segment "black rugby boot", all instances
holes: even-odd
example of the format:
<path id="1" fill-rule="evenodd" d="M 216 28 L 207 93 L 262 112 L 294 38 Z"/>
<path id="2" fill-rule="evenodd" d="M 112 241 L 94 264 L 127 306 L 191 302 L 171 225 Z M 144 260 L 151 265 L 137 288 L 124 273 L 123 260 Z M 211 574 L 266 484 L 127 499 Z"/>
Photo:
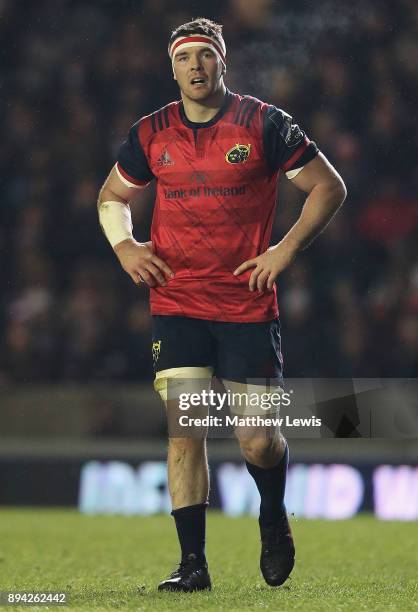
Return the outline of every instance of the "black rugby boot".
<path id="1" fill-rule="evenodd" d="M 273 527 L 268 527 L 260 525 L 261 540 L 262 546 L 260 560 L 260 568 L 263 576 L 267 584 L 271 586 L 280 586 L 287 580 L 294 566 L 295 560 L 295 549 L 292 534 L 285 508 L 279 520 Z"/>
<path id="2" fill-rule="evenodd" d="M 197 559 L 196 555 L 192 553 L 186 558 L 181 561 L 178 568 L 166 579 L 159 584 L 158 589 L 160 591 L 193 592 L 207 589 L 211 590 L 211 581 L 209 576 L 207 563 L 203 563 Z"/>

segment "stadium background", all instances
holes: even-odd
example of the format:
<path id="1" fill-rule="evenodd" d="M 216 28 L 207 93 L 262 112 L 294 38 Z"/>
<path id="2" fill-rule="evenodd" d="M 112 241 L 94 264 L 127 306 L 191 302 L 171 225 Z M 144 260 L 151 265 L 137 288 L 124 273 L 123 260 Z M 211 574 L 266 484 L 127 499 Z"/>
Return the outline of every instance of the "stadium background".
<path id="1" fill-rule="evenodd" d="M 413 0 L 365 1 L 355 6 L 325 0 L 317 3 L 262 0 L 213 1 L 208 9 L 198 2 L 41 0 L 37 2 L 0 0 L 2 94 L 1 99 L 1 198 L 0 431 L 0 504 L 78 504 L 81 468 L 90 469 L 92 495 L 80 504 L 88 511 L 164 511 L 168 508 L 161 461 L 165 452 L 163 411 L 151 388 L 150 322 L 146 290 L 136 288 L 122 270 L 99 229 L 95 203 L 99 189 L 114 162 L 117 149 L 135 119 L 179 97 L 166 52 L 167 38 L 174 26 L 202 13 L 223 23 L 228 52 L 227 87 L 265 99 L 290 112 L 341 173 L 348 187 L 348 200 L 328 230 L 278 279 L 286 377 L 364 378 L 416 377 L 418 369 L 418 246 L 416 84 L 418 76 L 418 7 Z M 298 487 L 312 481 L 313 505 L 300 505 L 301 516 L 327 516 L 328 510 L 315 504 L 331 481 L 328 466 L 352 466 L 360 474 L 334 471 L 334 494 L 338 498 L 340 482 L 363 480 L 362 499 L 356 509 L 376 510 L 376 472 L 381 464 L 396 466 L 383 474 L 383 496 L 396 489 L 394 507 L 384 509 L 385 518 L 418 518 L 418 495 L 414 468 L 418 453 L 415 440 L 293 440 L 293 466 L 306 469 Z M 297 215 L 304 197 L 283 179 L 273 239 L 280 239 Z M 238 451 L 230 440 L 213 440 L 210 448 L 216 477 L 213 503 L 223 505 L 218 467 L 239 469 Z M 154 189 L 141 193 L 132 209 L 137 239 L 148 239 Z M 93 498 L 99 475 L 111 483 L 107 500 Z M 255 510 L 252 492 L 230 513 Z M 133 497 L 119 505 L 121 491 L 130 489 Z M 155 499 L 144 509 L 137 499 Z M 85 464 L 88 460 L 117 462 L 110 464 Z"/>

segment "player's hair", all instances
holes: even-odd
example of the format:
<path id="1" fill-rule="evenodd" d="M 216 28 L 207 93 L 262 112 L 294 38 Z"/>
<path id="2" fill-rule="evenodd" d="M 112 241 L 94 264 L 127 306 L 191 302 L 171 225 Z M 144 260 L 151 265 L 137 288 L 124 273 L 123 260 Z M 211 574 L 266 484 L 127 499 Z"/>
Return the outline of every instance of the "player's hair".
<path id="1" fill-rule="evenodd" d="M 202 17 L 198 17 L 189 22 L 181 25 L 174 29 L 170 37 L 168 46 L 170 47 L 175 39 L 181 36 L 188 36 L 194 34 L 201 34 L 213 37 L 214 38 L 219 41 L 222 39 L 222 28 L 223 26 L 209 19 Z"/>

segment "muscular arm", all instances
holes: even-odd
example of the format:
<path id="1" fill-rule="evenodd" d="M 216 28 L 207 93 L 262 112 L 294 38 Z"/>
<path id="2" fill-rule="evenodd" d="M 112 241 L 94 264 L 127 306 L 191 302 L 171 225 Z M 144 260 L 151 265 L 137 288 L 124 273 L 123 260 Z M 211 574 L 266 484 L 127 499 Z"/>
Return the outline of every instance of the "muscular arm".
<path id="1" fill-rule="evenodd" d="M 292 180 L 294 184 L 308 195 L 299 218 L 283 239 L 277 244 L 261 255 L 242 264 L 235 270 L 234 274 L 238 275 L 250 268 L 254 268 L 249 281 L 249 287 L 252 292 L 256 288 L 261 292 L 267 287 L 270 291 L 277 277 L 293 260 L 298 252 L 305 248 L 323 231 L 344 201 L 346 196 L 346 188 L 342 179 L 334 168 L 320 152 L 315 158 L 308 163 Z"/>
<path id="2" fill-rule="evenodd" d="M 134 197 L 136 190 L 135 188 L 129 187 L 122 182 L 117 173 L 115 167 L 113 167 L 99 193 L 97 205 L 99 210 L 102 203 L 108 201 L 117 201 L 123 204 L 128 204 L 130 200 Z"/>
<path id="3" fill-rule="evenodd" d="M 311 161 L 292 179 L 292 183 L 308 195 L 299 218 L 283 239 L 282 243 L 293 244 L 296 252 L 305 249 L 326 227 L 344 201 L 347 194 L 345 184 L 340 176 L 323 154 L 319 154 Z"/>
<path id="4" fill-rule="evenodd" d="M 122 181 L 114 166 L 99 193 L 97 205 L 102 229 L 110 241 L 110 232 L 118 240 L 117 236 L 121 237 L 120 241 L 111 240 L 115 252 L 123 268 L 131 277 L 137 285 L 143 280 L 148 286 L 153 287 L 157 285 L 166 285 L 166 280 L 174 275 L 165 262 L 154 254 L 151 242 L 137 243 L 129 229 L 131 226 L 129 202 L 138 190 L 134 187 L 130 187 Z M 116 209 L 119 203 L 121 210 Z"/>

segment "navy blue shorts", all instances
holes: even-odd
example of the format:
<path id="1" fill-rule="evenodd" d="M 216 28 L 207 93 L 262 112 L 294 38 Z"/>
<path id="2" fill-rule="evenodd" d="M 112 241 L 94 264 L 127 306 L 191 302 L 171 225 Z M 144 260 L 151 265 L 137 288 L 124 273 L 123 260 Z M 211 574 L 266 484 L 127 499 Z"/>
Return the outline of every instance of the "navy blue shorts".
<path id="1" fill-rule="evenodd" d="M 216 378 L 240 382 L 244 382 L 250 379 L 264 378 L 277 379 L 281 384 L 283 376 L 283 363 L 281 351 L 280 323 L 278 319 L 272 321 L 252 323 L 218 322 L 179 316 L 153 315 L 153 359 L 155 372 L 172 368 L 189 367 L 202 367 L 213 366 Z"/>

